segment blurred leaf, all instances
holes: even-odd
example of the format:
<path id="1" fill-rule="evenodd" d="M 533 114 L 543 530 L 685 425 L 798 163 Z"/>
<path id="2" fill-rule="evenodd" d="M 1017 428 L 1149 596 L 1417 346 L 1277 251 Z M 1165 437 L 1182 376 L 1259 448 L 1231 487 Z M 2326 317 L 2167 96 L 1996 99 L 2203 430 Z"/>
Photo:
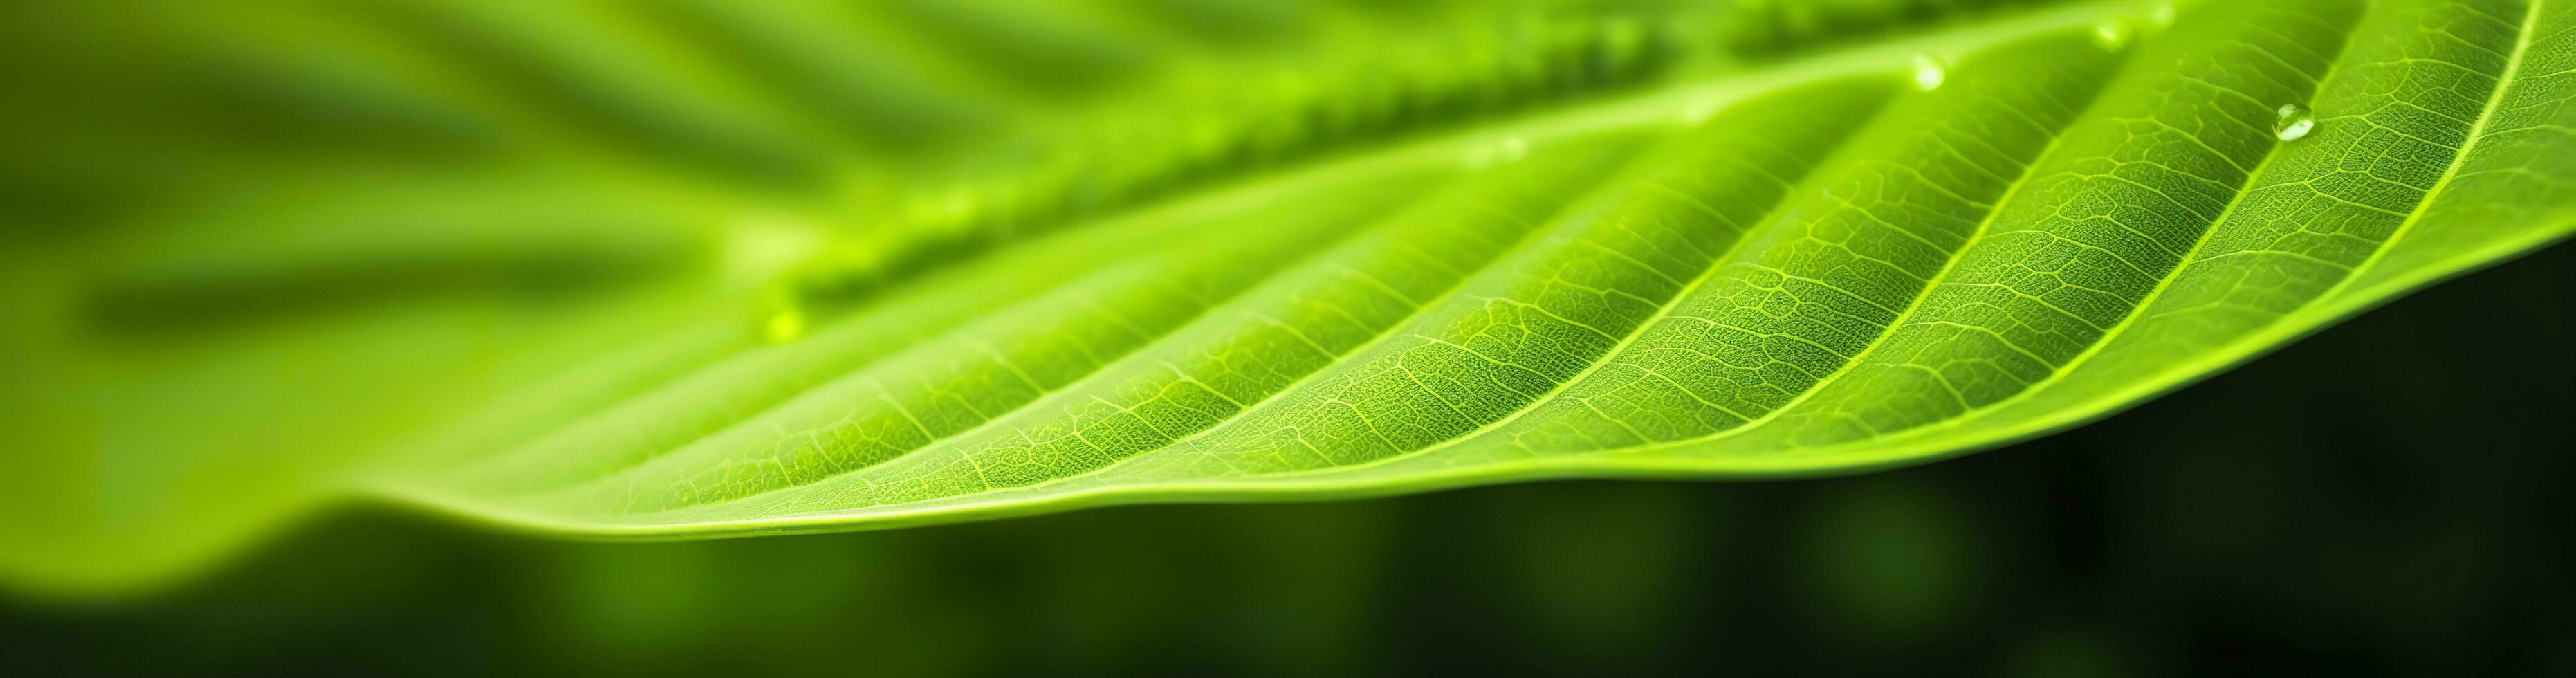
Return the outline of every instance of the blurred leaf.
<path id="1" fill-rule="evenodd" d="M 1582 2 L 1269 9 L 1223 3 L 1045 1 L 1023 11 L 938 3 L 760 5 L 644 0 L 570 5 L 469 2 L 13 10 L 41 106 L 8 113 L 20 152 L 0 167 L 12 210 L 0 276 L 5 415 L 20 453 L 0 461 L 0 574 L 29 587 L 115 590 L 184 574 L 323 502 L 383 498 L 527 529 L 602 536 L 686 536 L 885 527 L 1130 502 L 1316 498 L 1570 476 L 1740 477 L 1850 472 L 1953 455 L 2092 419 L 2238 362 L 2407 290 L 2553 241 L 2571 230 L 2570 10 L 2505 2 L 2259 2 L 2006 11 L 1943 4 Z"/>

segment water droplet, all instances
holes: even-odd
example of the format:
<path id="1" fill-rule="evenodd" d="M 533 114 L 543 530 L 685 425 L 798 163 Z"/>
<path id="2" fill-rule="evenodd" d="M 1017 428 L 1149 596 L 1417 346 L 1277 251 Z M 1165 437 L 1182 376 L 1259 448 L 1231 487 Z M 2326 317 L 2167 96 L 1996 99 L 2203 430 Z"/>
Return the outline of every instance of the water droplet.
<path id="1" fill-rule="evenodd" d="M 764 339 L 773 344 L 786 343 L 800 338 L 805 334 L 807 327 L 805 315 L 801 308 L 789 307 L 772 313 L 763 324 L 762 331 Z"/>
<path id="2" fill-rule="evenodd" d="M 2304 106 L 2295 103 L 2281 105 L 2276 111 L 2276 120 L 2273 127 L 2277 137 L 2284 142 L 2297 140 L 2309 134 L 2315 127 L 2317 123 L 2313 113 Z"/>
<path id="3" fill-rule="evenodd" d="M 2091 34 L 2093 43 L 2104 50 L 2116 52 L 2125 49 L 2131 37 L 2132 31 L 2130 26 L 2126 21 L 2114 19 L 2101 22 L 2094 25 Z"/>
<path id="4" fill-rule="evenodd" d="M 1946 64 L 1937 56 L 1926 54 L 1918 54 L 1913 57 L 1913 82 L 1919 90 L 1928 91 L 1933 90 L 1941 86 L 1946 78 Z"/>

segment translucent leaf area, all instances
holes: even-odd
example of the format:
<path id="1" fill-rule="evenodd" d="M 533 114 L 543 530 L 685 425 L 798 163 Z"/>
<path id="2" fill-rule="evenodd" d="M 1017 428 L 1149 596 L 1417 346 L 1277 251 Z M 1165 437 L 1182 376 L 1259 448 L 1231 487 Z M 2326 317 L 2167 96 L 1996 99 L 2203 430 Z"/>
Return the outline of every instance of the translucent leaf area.
<path id="1" fill-rule="evenodd" d="M 880 528 L 1137 502 L 1306 500 L 1565 476 L 1729 478 L 1847 473 L 1934 460 L 2082 423 L 2218 371 L 2417 287 L 2545 245 L 2576 228 L 2576 6 L 2513 1 L 2285 0 L 2038 7 L 1895 3 L 1351 3 L 1039 2 L 737 3 L 643 0 L 616 3 L 384 2 L 206 7 L 51 6 L 8 9 L 20 76 L 50 99 L 15 111 L 0 193 L 14 204 L 0 257 L 0 396 L 15 452 L 0 459 L 0 575 L 23 589 L 122 590 L 186 576 L 329 504 L 370 500 L 551 534 L 658 538 Z"/>

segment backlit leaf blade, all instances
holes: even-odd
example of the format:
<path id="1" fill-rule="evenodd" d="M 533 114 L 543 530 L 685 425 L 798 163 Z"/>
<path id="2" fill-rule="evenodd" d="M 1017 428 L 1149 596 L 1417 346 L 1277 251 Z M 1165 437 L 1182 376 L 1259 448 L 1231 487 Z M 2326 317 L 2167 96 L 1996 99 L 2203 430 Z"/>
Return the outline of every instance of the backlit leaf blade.
<path id="1" fill-rule="evenodd" d="M 12 425 L 36 454 L 9 459 L 0 572 L 36 587 L 109 589 L 181 575 L 331 502 L 376 499 L 552 534 L 667 537 L 876 528 L 1146 501 L 1247 501 L 1380 494 L 1527 478 L 1748 477 L 1842 473 L 1938 459 L 2086 421 L 2212 373 L 2416 287 L 2558 240 L 2576 227 L 2574 11 L 2541 2 L 2273 1 L 1986 12 L 1942 26 L 1856 13 L 1820 24 L 1678 6 L 1622 12 L 1344 9 L 1244 23 L 1240 39 L 1208 42 L 1198 19 L 1064 2 L 1011 22 L 933 7 L 747 9 L 700 2 L 576 10 L 397 3 L 328 15 L 286 32 L 251 19 L 211 43 L 289 103 L 350 102 L 363 152 L 280 140 L 253 154 L 203 143 L 109 138 L 115 124 L 59 115 L 60 146 L 107 157 L 159 143 L 189 187 L 145 208 L 65 202 L 63 223 L 118 223 L 105 235 L 34 235 L 12 261 L 10 310 L 36 321 L 10 332 Z M 492 164 L 439 165 L 419 149 L 472 146 Z M 85 164 L 34 153 L 10 169 L 29 176 Z M 2315 111 L 2303 135 L 2275 129 L 2284 105 Z M 287 58 L 301 48 L 369 55 L 329 64 Z M 1836 46 L 1825 38 L 1866 29 L 1895 34 Z M 102 26 L 169 24 L 99 14 Z"/>
<path id="2" fill-rule="evenodd" d="M 1812 83 L 1738 101 L 1696 129 L 1664 134 L 1458 288 L 1427 302 L 1395 295 L 1414 317 L 1359 348 L 1225 328 L 1229 315 L 1267 312 L 1239 298 L 1105 370 L 1066 382 L 961 432 L 928 431 L 873 454 L 842 456 L 877 439 L 862 423 L 816 415 L 763 429 L 759 417 L 693 458 L 587 479 L 585 485 L 460 505 L 508 519 L 611 533 L 683 533 L 857 527 L 1121 501 L 1371 493 L 1513 477 L 1826 473 L 1965 451 L 2087 418 L 2218 368 L 2391 293 L 2389 260 L 2421 257 L 2410 232 L 2454 209 L 2446 195 L 2515 189 L 2528 213 L 2550 214 L 2563 199 L 2526 156 L 2510 170 L 2466 170 L 2539 141 L 2494 119 L 2556 110 L 2548 80 L 2519 78 L 2550 15 L 2514 5 L 2280 3 L 2202 8 L 2139 47 L 2111 49 L 2076 31 L 1989 46 L 1964 56 L 1931 92 L 1895 93 L 1897 80 Z M 2325 111 L 2313 136 L 2284 143 L 2273 126 L 2282 103 Z M 2541 216 L 2492 249 L 2510 252 L 2565 232 L 2563 219 Z M 1511 139 L 1534 165 L 1567 162 L 1549 142 Z M 1370 291 L 1314 292 L 1313 304 L 1363 304 Z M 1264 358 L 1262 351 L 1310 351 L 1310 360 Z M 840 396 L 816 407 L 867 410 Z M 1276 372 L 1232 385 L 1246 370 Z"/>

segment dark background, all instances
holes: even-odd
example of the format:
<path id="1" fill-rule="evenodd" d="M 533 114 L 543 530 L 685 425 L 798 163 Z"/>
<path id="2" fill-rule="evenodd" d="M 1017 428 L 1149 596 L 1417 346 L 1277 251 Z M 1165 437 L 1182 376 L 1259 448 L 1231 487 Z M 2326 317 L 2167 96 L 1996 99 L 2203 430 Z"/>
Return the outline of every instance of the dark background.
<path id="1" fill-rule="evenodd" d="M 2029 676 L 2266 675 L 2576 675 L 2576 275 L 2576 245 L 2563 245 L 2411 296 L 2239 369 L 2109 419 L 2037 441 L 1910 469 L 1849 478 L 1751 483 L 1557 482 L 1483 488 L 1379 500 L 1281 505 L 1135 507 L 892 532 L 645 545 L 570 543 L 493 533 L 390 512 L 350 512 L 307 527 L 205 581 L 147 599 L 71 606 L 0 603 L 0 674 L 570 673 L 1142 674 L 1360 674 L 1469 670 L 1494 673 L 1728 671 L 1760 675 L 1877 673 Z"/>

